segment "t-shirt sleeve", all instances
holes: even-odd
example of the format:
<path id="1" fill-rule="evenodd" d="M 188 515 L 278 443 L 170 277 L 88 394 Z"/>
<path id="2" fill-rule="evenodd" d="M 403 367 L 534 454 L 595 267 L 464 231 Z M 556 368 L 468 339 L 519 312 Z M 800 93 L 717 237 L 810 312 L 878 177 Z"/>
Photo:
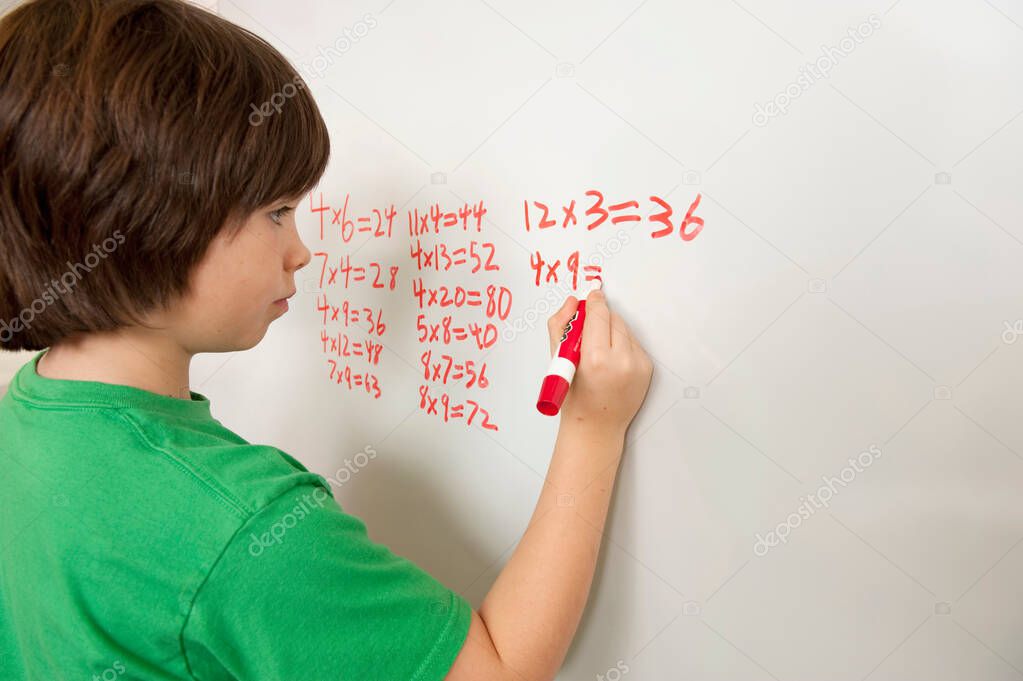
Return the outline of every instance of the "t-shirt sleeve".
<path id="1" fill-rule="evenodd" d="M 204 680 L 331 679 L 345 681 L 436 681 L 444 679 L 467 637 L 472 611 L 466 600 L 411 562 L 369 539 L 363 521 L 343 511 L 329 493 L 319 486 L 304 485 L 290 490 L 252 516 L 231 540 L 196 595 L 182 634 L 182 645 L 193 677 Z"/>

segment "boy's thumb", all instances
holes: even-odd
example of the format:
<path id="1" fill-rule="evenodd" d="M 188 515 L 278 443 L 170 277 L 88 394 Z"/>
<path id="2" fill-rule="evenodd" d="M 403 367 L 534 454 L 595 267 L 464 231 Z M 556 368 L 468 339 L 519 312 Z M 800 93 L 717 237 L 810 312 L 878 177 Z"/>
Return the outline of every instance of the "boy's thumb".
<path id="1" fill-rule="evenodd" d="M 557 351 L 559 345 L 564 334 L 565 328 L 569 321 L 575 313 L 578 306 L 578 300 L 575 296 L 569 295 L 566 299 L 563 304 L 548 320 L 548 328 L 550 339 L 551 355 L 553 356 Z"/>

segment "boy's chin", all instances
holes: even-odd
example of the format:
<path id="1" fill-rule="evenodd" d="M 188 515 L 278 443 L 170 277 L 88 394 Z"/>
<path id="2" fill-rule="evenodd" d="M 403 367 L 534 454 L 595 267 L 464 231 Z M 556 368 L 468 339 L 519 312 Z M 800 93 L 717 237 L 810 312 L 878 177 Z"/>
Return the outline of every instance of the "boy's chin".
<path id="1" fill-rule="evenodd" d="M 237 352 L 252 349 L 265 337 L 269 324 L 266 324 L 263 329 L 257 331 L 244 336 L 240 335 L 229 339 L 219 339 L 206 345 L 199 353 L 224 353 Z"/>
<path id="2" fill-rule="evenodd" d="M 239 351 L 252 349 L 254 347 L 264 338 L 269 327 L 268 323 L 262 331 L 257 336 L 246 339 L 240 343 L 236 350 Z"/>

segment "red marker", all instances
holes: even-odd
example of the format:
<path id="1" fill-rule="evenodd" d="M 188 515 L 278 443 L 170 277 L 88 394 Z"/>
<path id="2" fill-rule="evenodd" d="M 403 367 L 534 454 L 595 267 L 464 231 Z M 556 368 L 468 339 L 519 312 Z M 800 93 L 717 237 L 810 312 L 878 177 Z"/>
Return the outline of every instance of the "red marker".
<path id="1" fill-rule="evenodd" d="M 568 392 L 579 362 L 583 327 L 585 319 L 585 298 L 578 302 L 577 311 L 566 325 L 557 353 L 552 359 L 548 372 L 543 381 L 536 408 L 543 414 L 550 416 L 557 415 Z M 593 285 L 592 290 L 596 290 L 602 287 L 599 281 Z"/>

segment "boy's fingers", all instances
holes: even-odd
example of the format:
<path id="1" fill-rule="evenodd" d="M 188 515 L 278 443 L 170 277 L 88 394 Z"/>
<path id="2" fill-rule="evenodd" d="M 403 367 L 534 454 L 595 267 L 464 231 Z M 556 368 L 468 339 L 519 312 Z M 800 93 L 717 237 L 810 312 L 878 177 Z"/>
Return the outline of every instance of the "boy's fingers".
<path id="1" fill-rule="evenodd" d="M 548 326 L 552 356 L 556 353 L 565 329 L 566 324 L 575 312 L 578 306 L 578 299 L 569 294 L 560 309 L 555 312 L 548 320 Z"/>
<path id="2" fill-rule="evenodd" d="M 612 310 L 610 313 L 611 335 L 611 347 L 619 347 L 628 349 L 633 343 L 632 337 L 627 325 L 622 317 L 616 312 Z"/>
<path id="3" fill-rule="evenodd" d="M 601 290 L 594 290 L 589 293 L 586 299 L 586 305 L 584 325 L 582 336 L 582 345 L 590 351 L 610 348 L 611 334 L 610 329 L 611 325 L 610 312 L 604 295 Z"/>

